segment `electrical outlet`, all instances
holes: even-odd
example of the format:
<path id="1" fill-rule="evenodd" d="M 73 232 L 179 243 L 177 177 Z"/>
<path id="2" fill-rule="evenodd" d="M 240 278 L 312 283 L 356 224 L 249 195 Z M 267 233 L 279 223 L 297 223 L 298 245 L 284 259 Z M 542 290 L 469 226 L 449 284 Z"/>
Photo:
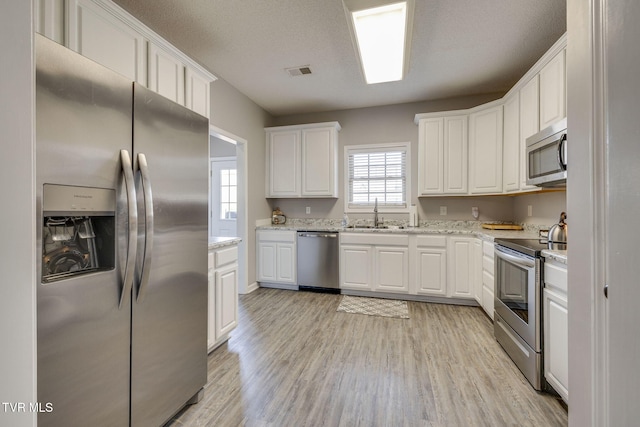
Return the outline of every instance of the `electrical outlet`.
<path id="1" fill-rule="evenodd" d="M 532 216 L 532 205 L 528 205 L 527 208 L 527 216 L 530 217 Z"/>
<path id="2" fill-rule="evenodd" d="M 440 215 L 447 215 L 447 206 L 440 206 Z"/>
<path id="3" fill-rule="evenodd" d="M 311 209 L 308 205 L 305 210 L 306 214 L 310 214 L 311 213 Z"/>
<path id="4" fill-rule="evenodd" d="M 472 212 L 472 217 L 477 220 L 479 217 L 479 208 L 477 207 L 473 207 L 471 208 Z"/>

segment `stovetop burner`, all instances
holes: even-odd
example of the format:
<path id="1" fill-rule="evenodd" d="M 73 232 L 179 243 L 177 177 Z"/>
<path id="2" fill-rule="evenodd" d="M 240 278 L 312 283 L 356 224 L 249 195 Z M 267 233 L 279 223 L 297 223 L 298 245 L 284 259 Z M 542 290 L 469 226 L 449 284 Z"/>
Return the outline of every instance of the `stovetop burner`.
<path id="1" fill-rule="evenodd" d="M 533 239 L 513 238 L 503 239 L 495 239 L 495 243 L 526 254 L 533 257 L 539 257 L 542 250 L 548 249 L 553 250 L 567 250 L 567 243 L 562 243 L 550 242 L 545 239 Z"/>

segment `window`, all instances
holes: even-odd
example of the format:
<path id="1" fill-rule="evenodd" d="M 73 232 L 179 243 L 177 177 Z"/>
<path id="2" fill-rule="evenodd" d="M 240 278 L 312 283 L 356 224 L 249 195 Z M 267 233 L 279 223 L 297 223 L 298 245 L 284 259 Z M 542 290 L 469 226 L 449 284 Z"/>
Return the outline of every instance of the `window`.
<path id="1" fill-rule="evenodd" d="M 237 188 L 236 169 L 222 169 L 220 172 L 220 219 L 236 219 L 237 213 Z"/>
<path id="2" fill-rule="evenodd" d="M 410 193 L 408 171 L 410 147 L 409 143 L 399 143 L 395 144 L 382 144 L 345 147 L 345 156 L 347 164 L 346 177 L 346 189 L 347 199 L 346 210 L 350 211 L 367 210 L 372 209 L 377 199 L 378 207 L 388 211 L 406 211 Z"/>

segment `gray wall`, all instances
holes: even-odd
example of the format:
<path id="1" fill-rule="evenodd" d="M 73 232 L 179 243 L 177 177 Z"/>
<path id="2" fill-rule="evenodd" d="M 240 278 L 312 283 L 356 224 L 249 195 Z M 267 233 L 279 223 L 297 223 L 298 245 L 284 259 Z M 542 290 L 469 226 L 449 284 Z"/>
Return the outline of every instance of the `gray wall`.
<path id="1" fill-rule="evenodd" d="M 472 220 L 471 207 L 479 207 L 480 221 L 513 221 L 537 224 L 554 224 L 560 212 L 565 209 L 566 204 L 563 197 L 558 195 L 563 193 L 551 193 L 529 196 L 425 197 L 417 198 L 418 154 L 418 127 L 414 122 L 415 114 L 471 108 L 499 98 L 503 94 L 491 94 L 479 96 L 462 97 L 436 101 L 413 103 L 318 113 L 274 117 L 273 126 L 336 121 L 340 123 L 338 160 L 339 168 L 339 199 L 269 199 L 270 208 L 280 207 L 289 218 L 341 218 L 344 210 L 344 145 L 351 145 L 390 142 L 411 142 L 412 203 L 418 206 L 419 219 Z M 407 214 L 385 214 L 386 219 L 408 219 Z M 533 208 L 534 216 L 526 217 L 527 207 L 530 203 Z M 440 206 L 447 206 L 447 216 L 440 215 Z M 350 218 L 368 217 L 366 215 L 350 214 Z M 306 207 L 310 207 L 311 213 L 306 215 Z"/>
<path id="2" fill-rule="evenodd" d="M 3 249 L 0 265 L 2 276 L 0 283 L 0 335 L 2 339 L 0 354 L 0 401 L 13 403 L 22 402 L 28 406 L 30 402 L 36 402 L 36 284 L 35 213 L 34 126 L 34 75 L 33 50 L 32 1 L 3 2 L 0 18 L 0 49 L 3 53 L 3 75 L 0 81 L 0 97 L 2 104 L 0 111 L 0 137 L 3 153 L 0 160 L 0 196 L 11 209 L 3 209 L 0 215 L 3 239 L 11 245 Z M 36 425 L 36 412 L 5 412 L 4 407 L 0 407 L 0 425 L 23 427 Z"/>
<path id="3" fill-rule="evenodd" d="M 236 157 L 236 145 L 223 140 L 214 136 L 210 136 L 210 148 L 209 152 L 210 154 L 210 158 L 227 157 Z"/>
<path id="4" fill-rule="evenodd" d="M 246 208 L 248 225 L 247 246 L 248 250 L 247 269 L 247 281 L 249 285 L 256 281 L 255 233 L 254 228 L 256 220 L 270 217 L 271 211 L 266 201 L 264 181 L 265 173 L 265 136 L 264 127 L 269 126 L 272 119 L 270 115 L 248 98 L 223 80 L 219 79 L 210 85 L 211 99 L 211 106 L 210 123 L 218 128 L 231 133 L 247 141 L 246 151 L 248 176 L 247 189 L 248 206 Z"/>

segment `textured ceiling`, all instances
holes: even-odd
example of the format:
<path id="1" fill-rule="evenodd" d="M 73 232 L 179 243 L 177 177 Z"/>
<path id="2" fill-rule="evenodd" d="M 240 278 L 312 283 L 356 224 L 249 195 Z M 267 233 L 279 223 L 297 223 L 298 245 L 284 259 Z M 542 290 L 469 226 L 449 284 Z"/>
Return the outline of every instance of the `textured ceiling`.
<path id="1" fill-rule="evenodd" d="M 409 68 L 403 81 L 369 85 L 365 84 L 351 39 L 342 0 L 115 0 L 118 4 L 217 76 L 225 80 L 273 115 L 326 111 L 440 99 L 467 95 L 506 92 L 566 30 L 566 0 L 416 0 Z M 290 77 L 285 68 L 306 65 L 311 67 L 313 75 Z"/>

